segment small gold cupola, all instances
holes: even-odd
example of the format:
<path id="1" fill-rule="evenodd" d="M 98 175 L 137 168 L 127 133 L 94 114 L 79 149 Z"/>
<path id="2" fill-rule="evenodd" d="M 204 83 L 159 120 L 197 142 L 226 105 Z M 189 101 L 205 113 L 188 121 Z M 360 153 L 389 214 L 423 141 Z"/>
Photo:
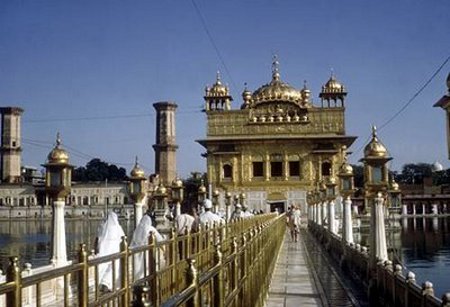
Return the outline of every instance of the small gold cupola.
<path id="1" fill-rule="evenodd" d="M 243 104 L 241 105 L 241 109 L 246 109 L 250 107 L 252 97 L 252 93 L 249 89 L 248 91 L 247 83 L 245 83 L 244 86 L 245 86 L 244 89 L 243 94 L 242 92 Z"/>
<path id="2" fill-rule="evenodd" d="M 133 169 L 131 170 L 130 175 L 133 178 L 145 178 L 145 174 L 144 170 L 140 167 L 138 162 L 138 158 L 136 155 L 135 161 L 135 165 Z"/>
<path id="3" fill-rule="evenodd" d="M 335 76 L 333 72 L 332 72 L 330 77 L 328 81 L 322 86 L 322 90 L 318 97 L 321 98 L 322 106 L 324 108 L 324 101 L 327 102 L 327 107 L 344 107 L 344 101 L 347 94 L 346 90 L 343 84 L 338 81 Z M 334 101 L 334 105 L 330 104 Z M 340 102 L 340 104 L 337 103 Z"/>
<path id="4" fill-rule="evenodd" d="M 210 87 L 206 85 L 204 98 L 205 100 L 205 111 L 209 111 L 230 110 L 231 108 L 231 101 L 233 100 L 230 94 L 229 95 L 229 90 L 228 86 L 223 85 L 221 79 L 220 73 L 221 72 L 217 71 L 216 78 L 216 82 Z"/>
<path id="5" fill-rule="evenodd" d="M 364 151 L 364 156 L 367 157 L 387 157 L 388 153 L 386 148 L 379 140 L 377 136 L 377 130 L 376 126 L 372 126 L 372 138 L 370 142 L 365 146 Z"/>
<path id="6" fill-rule="evenodd" d="M 56 144 L 52 151 L 48 154 L 47 159 L 47 163 L 56 164 L 68 164 L 69 162 L 69 155 L 65 150 L 61 148 L 61 141 L 59 132 L 58 131 L 56 140 Z"/>

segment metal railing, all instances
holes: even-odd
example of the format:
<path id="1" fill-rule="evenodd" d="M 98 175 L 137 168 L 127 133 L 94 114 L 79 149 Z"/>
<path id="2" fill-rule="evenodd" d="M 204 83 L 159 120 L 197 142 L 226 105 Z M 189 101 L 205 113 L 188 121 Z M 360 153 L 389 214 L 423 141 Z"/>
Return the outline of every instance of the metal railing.
<path id="1" fill-rule="evenodd" d="M 86 246 L 82 243 L 78 252 L 78 259 L 71 264 L 28 276 L 22 276 L 18 258 L 12 256 L 6 272 L 6 282 L 0 285 L 0 306 L 17 307 L 24 305 L 25 296 L 32 298 L 31 306 L 41 306 L 55 303 L 61 306 L 134 306 L 199 306 L 205 304 L 212 306 L 262 306 L 268 289 L 271 275 L 285 231 L 284 215 L 266 214 L 225 224 L 201 228 L 198 232 L 179 235 L 172 229 L 168 239 L 162 242 L 156 242 L 154 235 L 149 236 L 149 245 L 132 248 L 128 246 L 126 237 L 122 237 L 120 252 L 102 257 L 88 256 Z M 112 270 L 112 292 L 103 292 L 100 286 L 99 266 L 110 265 Z M 139 275 L 136 269 L 138 263 L 142 267 Z"/>
<path id="2" fill-rule="evenodd" d="M 343 266 L 350 277 L 356 280 L 366 288 L 369 294 L 369 298 L 372 306 L 397 306 L 420 307 L 450 307 L 450 293 L 445 293 L 441 300 L 435 296 L 432 283 L 427 281 L 420 286 L 416 283 L 415 274 L 409 271 L 406 275 L 403 275 L 403 267 L 398 264 L 394 266 L 390 260 L 378 263 L 375 269 L 371 269 L 369 265 L 369 259 L 368 248 L 357 244 L 344 244 L 340 236 L 332 233 L 317 224 L 310 222 L 309 227 L 312 233 L 319 241 L 323 243 L 332 258 Z M 376 289 L 375 293 L 370 293 L 371 288 Z"/>

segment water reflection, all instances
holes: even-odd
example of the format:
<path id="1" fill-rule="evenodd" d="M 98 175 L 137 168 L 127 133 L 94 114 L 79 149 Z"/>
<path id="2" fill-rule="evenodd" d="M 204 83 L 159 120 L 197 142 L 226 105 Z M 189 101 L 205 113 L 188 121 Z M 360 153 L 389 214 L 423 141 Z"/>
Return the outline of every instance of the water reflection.
<path id="1" fill-rule="evenodd" d="M 51 220 L 47 219 L 39 219 L 35 220 L 13 220 L 0 222 L 0 263 L 5 270 L 8 262 L 8 257 L 12 255 L 19 255 L 21 263 L 29 262 L 35 267 L 49 264 L 51 249 Z M 66 219 L 65 223 L 66 229 L 66 239 L 68 258 L 73 259 L 76 257 L 79 244 L 83 243 L 87 244 L 88 250 L 93 249 L 98 226 L 102 220 L 97 219 L 93 220 L 85 219 Z M 134 228 L 134 222 L 126 220 L 121 220 L 120 222 L 126 234 L 130 237 Z"/>
<path id="2" fill-rule="evenodd" d="M 450 291 L 449 281 L 450 279 L 450 217 L 418 217 L 414 218 L 404 218 L 395 221 L 395 227 L 389 227 L 393 226 L 394 222 L 387 222 L 387 241 L 390 259 L 398 259 L 404 266 L 408 270 L 413 271 L 416 275 L 416 280 L 419 285 L 428 280 L 433 283 L 436 296 L 440 297 L 446 292 Z M 355 235 L 355 241 L 364 245 L 368 245 L 368 228 L 367 230 Z"/>

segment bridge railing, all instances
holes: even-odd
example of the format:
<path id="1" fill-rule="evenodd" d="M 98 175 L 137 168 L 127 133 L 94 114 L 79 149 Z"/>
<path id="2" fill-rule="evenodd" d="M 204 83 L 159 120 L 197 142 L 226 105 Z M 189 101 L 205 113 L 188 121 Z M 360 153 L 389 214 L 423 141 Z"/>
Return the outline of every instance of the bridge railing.
<path id="1" fill-rule="evenodd" d="M 66 266 L 23 277 L 17 257 L 11 257 L 9 266 L 6 273 L 6 282 L 0 284 L 0 306 L 25 306 L 27 302 L 32 306 L 41 306 L 55 302 L 61 306 L 128 306 L 133 301 L 135 306 L 161 306 L 176 306 L 183 304 L 190 306 L 199 306 L 200 302 L 216 306 L 238 306 L 243 302 L 262 305 L 285 229 L 285 219 L 275 214 L 266 214 L 225 224 L 202 228 L 199 232 L 179 235 L 172 229 L 168 239 L 162 242 L 156 242 L 154 236 L 149 236 L 149 245 L 132 248 L 128 246 L 126 236 L 121 239 L 120 252 L 102 257 L 88 256 L 85 244 L 80 245 L 77 260 Z M 100 286 L 99 267 L 110 264 L 112 275 L 112 292 L 103 292 Z"/>
<path id="2" fill-rule="evenodd" d="M 369 256 L 367 247 L 352 243 L 350 244 L 343 242 L 341 236 L 330 232 L 322 226 L 311 222 L 308 227 L 319 242 L 322 242 L 329 254 L 336 262 L 341 264 L 346 273 L 369 291 L 370 282 L 375 282 L 377 291 L 376 296 L 369 299 L 376 301 L 376 306 L 397 306 L 420 307 L 439 307 L 441 306 L 450 307 L 450 293 L 445 293 L 441 300 L 435 296 L 432 283 L 427 281 L 420 286 L 416 283 L 415 274 L 410 271 L 403 275 L 403 267 L 398 264 L 393 266 L 392 262 L 388 260 L 377 264 L 375 270 L 371 270 L 369 266 Z"/>

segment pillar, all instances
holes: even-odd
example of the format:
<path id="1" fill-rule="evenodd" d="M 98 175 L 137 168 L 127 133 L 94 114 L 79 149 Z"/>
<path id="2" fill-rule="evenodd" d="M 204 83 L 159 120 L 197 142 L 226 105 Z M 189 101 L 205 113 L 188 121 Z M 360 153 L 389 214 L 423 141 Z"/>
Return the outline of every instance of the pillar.
<path id="1" fill-rule="evenodd" d="M 56 266 L 62 266 L 67 264 L 66 240 L 64 212 L 65 202 L 64 200 L 55 200 L 53 203 L 53 219 L 52 248 L 52 255 L 51 262 Z"/>
<path id="2" fill-rule="evenodd" d="M 134 219 L 135 225 L 134 227 L 136 228 L 142 218 L 143 214 L 143 202 L 136 202 L 134 205 Z"/>
<path id="3" fill-rule="evenodd" d="M 432 204 L 432 214 L 436 214 L 434 215 L 438 214 L 438 205 L 436 204 Z"/>
<path id="4" fill-rule="evenodd" d="M 316 223 L 318 225 L 322 225 L 322 207 L 321 209 L 322 203 L 318 203 L 317 205 L 316 203 L 316 211 L 317 215 L 316 220 L 317 218 Z"/>
<path id="5" fill-rule="evenodd" d="M 358 211 L 358 206 L 355 204 L 353 207 L 352 205 L 353 213 L 355 216 L 359 214 Z"/>
<path id="6" fill-rule="evenodd" d="M 352 223 L 351 204 L 352 202 L 350 197 L 347 197 L 343 202 L 343 220 L 342 237 L 344 241 L 345 242 L 349 243 L 353 243 L 353 230 Z"/>
<path id="7" fill-rule="evenodd" d="M 374 199 L 370 201 L 371 205 L 371 229 L 370 252 L 370 263 L 372 268 L 374 268 L 378 261 L 383 261 L 388 259 L 386 240 L 385 226 L 384 219 L 384 200 L 380 192 Z"/>
<path id="8" fill-rule="evenodd" d="M 328 229 L 330 232 L 335 234 L 336 233 L 335 214 L 335 205 L 334 200 L 332 200 L 328 202 Z"/>
<path id="9" fill-rule="evenodd" d="M 416 214 L 416 204 L 414 203 L 412 203 L 413 213 L 414 217 Z"/>
<path id="10" fill-rule="evenodd" d="M 422 205 L 422 214 L 425 215 L 426 213 L 426 206 L 424 202 Z"/>
<path id="11" fill-rule="evenodd" d="M 407 215 L 408 213 L 408 211 L 407 204 L 403 204 L 402 207 L 402 215 Z"/>
<path id="12" fill-rule="evenodd" d="M 327 206 L 325 201 L 324 200 L 321 204 L 322 212 L 322 224 L 325 228 L 325 222 L 327 218 Z"/>

